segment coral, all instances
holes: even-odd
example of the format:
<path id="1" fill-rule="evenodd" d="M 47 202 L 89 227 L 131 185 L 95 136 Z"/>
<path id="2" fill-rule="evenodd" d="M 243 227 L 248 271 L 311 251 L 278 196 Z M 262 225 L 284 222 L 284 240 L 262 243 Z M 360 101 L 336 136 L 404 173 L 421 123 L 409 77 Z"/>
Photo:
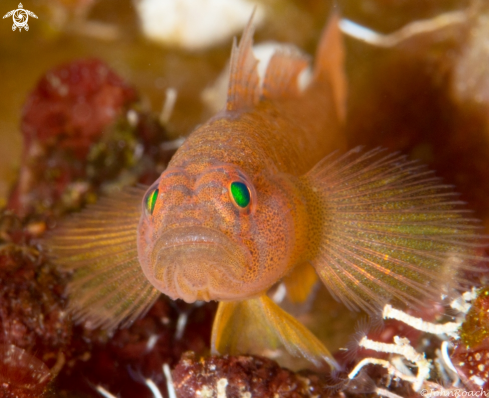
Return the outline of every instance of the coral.
<path id="1" fill-rule="evenodd" d="M 192 398 L 196 396 L 211 398 L 247 398 L 254 397 L 295 398 L 320 396 L 325 397 L 339 397 L 343 395 L 330 388 L 326 379 L 315 375 L 299 375 L 281 367 L 275 362 L 266 358 L 255 356 L 228 356 L 203 358 L 198 361 L 193 353 L 186 353 L 174 369 L 173 374 L 174 387 L 179 398 Z"/>

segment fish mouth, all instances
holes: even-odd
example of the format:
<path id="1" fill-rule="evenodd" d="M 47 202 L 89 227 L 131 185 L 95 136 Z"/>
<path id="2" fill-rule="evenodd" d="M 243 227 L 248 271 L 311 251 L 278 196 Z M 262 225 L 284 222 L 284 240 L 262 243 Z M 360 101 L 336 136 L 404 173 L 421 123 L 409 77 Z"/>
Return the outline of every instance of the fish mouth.
<path id="1" fill-rule="evenodd" d="M 207 301 L 214 300 L 231 300 L 239 298 L 241 289 L 239 288 L 246 279 L 246 272 L 251 262 L 251 255 L 245 246 L 234 241 L 222 232 L 210 228 L 197 226 L 174 228 L 163 232 L 158 238 L 151 251 L 150 258 L 152 274 L 150 276 L 157 288 L 174 299 L 179 298 L 189 303 L 199 300 Z"/>

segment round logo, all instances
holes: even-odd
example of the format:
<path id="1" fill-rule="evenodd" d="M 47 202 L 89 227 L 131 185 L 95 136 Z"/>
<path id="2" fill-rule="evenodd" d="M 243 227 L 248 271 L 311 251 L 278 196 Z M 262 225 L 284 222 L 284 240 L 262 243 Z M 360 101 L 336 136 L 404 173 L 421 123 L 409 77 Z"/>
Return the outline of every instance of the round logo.
<path id="1" fill-rule="evenodd" d="M 19 33 L 23 29 L 28 32 L 29 28 L 28 21 L 30 15 L 31 16 L 37 19 L 38 17 L 31 11 L 24 9 L 22 3 L 19 3 L 18 8 L 9 12 L 3 16 L 3 19 L 12 16 L 13 20 L 12 30 L 15 31 L 18 27 Z"/>
<path id="2" fill-rule="evenodd" d="M 18 27 L 24 27 L 26 24 L 27 26 L 28 17 L 27 12 L 23 9 L 16 9 L 13 15 L 13 20 L 14 24 Z"/>

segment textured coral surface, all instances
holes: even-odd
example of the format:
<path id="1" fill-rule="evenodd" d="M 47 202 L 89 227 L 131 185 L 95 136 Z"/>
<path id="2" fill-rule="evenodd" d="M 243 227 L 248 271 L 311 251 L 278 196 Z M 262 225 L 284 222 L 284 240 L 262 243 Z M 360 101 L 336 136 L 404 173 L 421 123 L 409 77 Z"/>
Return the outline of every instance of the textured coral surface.
<path id="1" fill-rule="evenodd" d="M 197 396 L 217 397 L 223 396 L 224 390 L 229 398 L 248 397 L 264 397 L 293 398 L 321 396 L 328 396 L 332 397 L 341 396 L 328 387 L 328 383 L 315 375 L 300 375 L 278 366 L 276 362 L 266 358 L 260 357 L 245 356 L 231 357 L 227 356 L 196 360 L 194 353 L 186 353 L 182 358 L 173 371 L 173 379 L 176 392 L 179 398 L 189 398 Z"/>

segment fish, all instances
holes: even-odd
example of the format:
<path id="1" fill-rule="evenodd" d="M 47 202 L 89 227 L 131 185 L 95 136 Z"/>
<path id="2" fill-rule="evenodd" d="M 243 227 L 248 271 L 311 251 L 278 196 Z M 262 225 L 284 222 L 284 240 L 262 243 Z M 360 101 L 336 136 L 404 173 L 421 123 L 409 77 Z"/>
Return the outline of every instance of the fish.
<path id="1" fill-rule="evenodd" d="M 476 220 L 470 217 L 451 187 L 438 179 L 431 171 L 399 154 L 379 149 L 350 148 L 343 130 L 346 114 L 347 85 L 344 64 L 345 55 L 338 14 L 333 12 L 321 36 L 313 66 L 308 56 L 291 45 L 275 51 L 262 76 L 258 72 L 258 62 L 253 53 L 253 25 L 251 19 L 238 43 L 233 42 L 226 107 L 192 132 L 177 151 L 158 179 L 150 187 L 129 187 L 108 196 L 58 225 L 45 242 L 54 262 L 73 273 L 68 289 L 73 318 L 91 328 L 100 327 L 110 331 L 129 325 L 148 311 L 160 294 L 187 302 L 212 301 L 219 302 L 212 329 L 211 346 L 212 354 L 239 354 L 252 352 L 255 347 L 281 348 L 318 366 L 340 367 L 328 349 L 301 323 L 272 300 L 266 292 L 283 282 L 290 301 L 303 304 L 318 283 L 323 283 L 334 298 L 345 304 L 348 309 L 374 314 L 387 302 L 402 306 L 426 306 L 440 301 L 440 296 L 461 288 L 464 280 L 459 271 L 477 269 L 485 243 Z"/>

